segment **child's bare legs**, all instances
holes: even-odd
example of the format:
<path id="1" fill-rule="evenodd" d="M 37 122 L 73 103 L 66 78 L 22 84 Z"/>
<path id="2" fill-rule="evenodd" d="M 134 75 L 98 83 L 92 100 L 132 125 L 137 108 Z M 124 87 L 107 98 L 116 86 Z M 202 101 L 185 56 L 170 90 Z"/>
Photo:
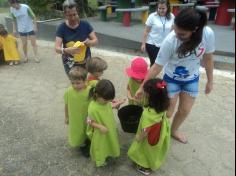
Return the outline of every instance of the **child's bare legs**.
<path id="1" fill-rule="evenodd" d="M 35 62 L 39 63 L 40 61 L 37 54 L 37 50 L 36 37 L 35 35 L 30 35 L 29 38 L 30 39 L 34 54 L 34 58 Z"/>
<path id="2" fill-rule="evenodd" d="M 174 111 L 174 109 L 176 105 L 178 97 L 179 97 L 179 103 L 177 111 L 174 116 L 173 121 L 171 127 L 171 136 L 180 142 L 185 143 L 187 143 L 187 137 L 182 133 L 178 131 L 178 129 L 186 118 L 187 118 L 188 114 L 190 113 L 195 101 L 195 98 L 192 97 L 186 93 L 182 93 L 172 99 L 171 100 L 171 105 L 168 111 L 167 115 L 170 117 L 171 117 Z"/>

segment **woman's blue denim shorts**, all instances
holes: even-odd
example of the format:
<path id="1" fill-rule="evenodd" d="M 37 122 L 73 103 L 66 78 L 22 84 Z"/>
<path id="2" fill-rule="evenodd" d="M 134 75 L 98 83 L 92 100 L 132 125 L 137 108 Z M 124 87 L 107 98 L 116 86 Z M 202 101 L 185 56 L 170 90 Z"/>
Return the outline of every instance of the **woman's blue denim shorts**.
<path id="1" fill-rule="evenodd" d="M 35 32 L 33 31 L 29 31 L 31 32 L 24 32 L 26 33 L 19 32 L 20 36 L 26 36 L 35 35 Z"/>
<path id="2" fill-rule="evenodd" d="M 195 81 L 185 82 L 173 82 L 165 79 L 165 76 L 164 79 L 167 83 L 167 89 L 169 98 L 173 98 L 173 97 L 181 92 L 184 92 L 191 96 L 191 97 L 196 98 L 198 95 L 199 89 L 198 91 L 199 85 L 199 79 L 193 80 Z"/>

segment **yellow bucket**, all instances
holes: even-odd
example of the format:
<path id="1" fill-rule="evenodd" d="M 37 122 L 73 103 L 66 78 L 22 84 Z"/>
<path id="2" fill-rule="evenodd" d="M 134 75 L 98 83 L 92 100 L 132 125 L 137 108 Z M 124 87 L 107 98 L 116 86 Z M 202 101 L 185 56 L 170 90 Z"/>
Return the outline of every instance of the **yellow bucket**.
<path id="1" fill-rule="evenodd" d="M 87 47 L 85 46 L 83 42 L 77 41 L 76 43 L 74 42 L 70 42 L 65 45 L 68 47 L 79 47 L 80 49 L 80 53 L 78 54 L 74 54 L 74 61 L 76 62 L 80 62 L 84 61 Z"/>

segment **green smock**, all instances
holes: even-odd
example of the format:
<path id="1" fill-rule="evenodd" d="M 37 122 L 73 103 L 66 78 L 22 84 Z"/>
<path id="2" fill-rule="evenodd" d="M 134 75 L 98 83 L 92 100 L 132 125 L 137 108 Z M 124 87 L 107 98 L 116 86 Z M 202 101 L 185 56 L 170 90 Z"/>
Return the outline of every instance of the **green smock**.
<path id="1" fill-rule="evenodd" d="M 86 120 L 88 113 L 88 108 L 89 102 L 90 102 L 88 98 L 90 87 L 88 86 L 84 89 L 80 91 L 75 90 L 71 85 L 66 91 L 64 95 L 64 99 L 65 103 L 68 107 L 69 123 L 68 133 L 69 137 L 69 143 L 71 147 L 77 147 L 84 143 L 84 141 L 87 137 L 86 132 L 86 126 L 87 128 Z"/>
<path id="2" fill-rule="evenodd" d="M 115 121 L 111 103 L 101 104 L 95 101 L 91 101 L 91 102 L 88 109 L 88 118 L 91 120 L 108 128 L 108 132 L 105 134 L 101 133 L 99 129 L 91 127 L 92 126 L 88 125 L 87 130 L 87 134 L 90 138 L 91 140 L 90 155 L 92 160 L 96 162 L 96 166 L 98 167 L 104 165 L 105 162 L 107 157 L 118 157 L 120 154 L 120 147 L 118 139 L 118 134 L 116 125 L 116 121 Z"/>
<path id="3" fill-rule="evenodd" d="M 131 78 L 129 78 L 128 85 L 128 86 L 130 90 L 131 96 L 134 97 L 141 84 L 141 83 L 138 82 Z M 147 99 L 145 94 L 144 94 L 141 99 L 140 102 L 141 103 L 134 102 L 136 101 L 129 100 L 129 105 L 135 105 L 146 106 L 147 104 Z"/>
<path id="4" fill-rule="evenodd" d="M 140 134 L 145 128 L 149 127 L 158 122 L 159 123 L 163 116 L 162 125 L 159 142 L 156 145 L 152 146 L 148 143 L 147 137 L 143 139 L 144 140 L 137 142 L 139 141 L 134 140 L 131 146 L 128 151 L 128 157 L 137 164 L 143 167 L 148 168 L 155 170 L 159 168 L 164 161 L 166 157 L 170 144 L 170 124 L 169 120 L 166 116 L 165 112 L 157 114 L 155 110 L 151 108 L 144 108 L 144 109 L 139 125 L 137 132 L 137 134 Z"/>

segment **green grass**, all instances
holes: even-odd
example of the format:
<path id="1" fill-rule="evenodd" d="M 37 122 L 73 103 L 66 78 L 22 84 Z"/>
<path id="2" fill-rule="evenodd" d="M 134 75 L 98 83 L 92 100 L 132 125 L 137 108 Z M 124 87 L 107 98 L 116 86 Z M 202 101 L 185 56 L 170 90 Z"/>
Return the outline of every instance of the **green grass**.
<path id="1" fill-rule="evenodd" d="M 6 7 L 0 7 L 0 13 L 9 13 L 10 9 Z"/>

